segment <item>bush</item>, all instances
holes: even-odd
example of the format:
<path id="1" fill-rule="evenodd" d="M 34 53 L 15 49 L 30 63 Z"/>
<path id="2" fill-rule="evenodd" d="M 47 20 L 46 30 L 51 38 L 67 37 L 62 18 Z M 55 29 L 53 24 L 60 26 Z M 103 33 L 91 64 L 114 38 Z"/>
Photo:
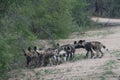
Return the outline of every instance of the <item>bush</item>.
<path id="1" fill-rule="evenodd" d="M 76 0 L 76 1 L 75 5 L 74 5 L 70 3 L 74 3 L 70 0 L 1 0 L 0 7 L 2 4 L 0 15 L 0 56 L 0 79 L 4 79 L 6 75 L 6 73 L 10 70 L 21 67 L 24 63 L 24 58 L 22 53 L 22 49 L 31 45 L 35 45 L 33 43 L 34 40 L 39 39 L 52 39 L 67 38 L 71 31 L 72 21 L 73 17 L 76 22 L 79 21 L 79 24 L 77 25 L 81 25 L 83 23 L 84 25 L 83 26 L 87 23 L 85 22 L 84 24 L 84 19 L 86 18 L 86 15 L 83 14 L 84 3 L 80 2 L 76 2 L 80 0 Z M 78 13 L 80 14 L 76 14 L 78 10 L 80 10 Z M 73 10 L 73 15 L 71 10 L 71 9 Z M 79 7 L 80 5 L 80 9 Z"/>

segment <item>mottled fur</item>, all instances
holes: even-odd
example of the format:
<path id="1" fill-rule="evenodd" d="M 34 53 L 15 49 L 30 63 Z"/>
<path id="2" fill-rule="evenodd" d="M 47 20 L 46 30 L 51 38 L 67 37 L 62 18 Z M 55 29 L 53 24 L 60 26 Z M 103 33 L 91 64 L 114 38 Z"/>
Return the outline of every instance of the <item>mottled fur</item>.
<path id="1" fill-rule="evenodd" d="M 72 60 L 74 56 L 76 49 L 76 47 L 78 44 L 77 45 L 75 40 L 74 44 L 68 44 L 60 46 L 59 45 L 59 50 L 65 50 L 67 55 L 67 60 Z"/>
<path id="2" fill-rule="evenodd" d="M 97 41 L 86 42 L 85 40 L 81 40 L 77 43 L 79 44 L 78 47 L 79 48 L 85 48 L 87 52 L 86 55 L 87 58 L 88 56 L 88 54 L 91 53 L 91 57 L 92 59 L 94 55 L 93 50 L 96 52 L 96 56 L 95 59 L 97 57 L 102 58 L 104 54 L 101 50 L 102 48 L 106 48 L 101 42 Z M 102 55 L 99 55 L 100 54 Z"/>
<path id="3" fill-rule="evenodd" d="M 27 47 L 29 48 L 24 50 L 23 48 L 23 51 L 26 58 L 26 62 L 27 66 L 31 67 L 32 66 L 37 66 L 37 60 L 38 62 L 37 58 L 38 60 L 38 55 L 35 51 L 30 48 L 32 47 Z"/>
<path id="4" fill-rule="evenodd" d="M 58 55 L 58 50 L 57 49 L 49 48 L 47 49 L 37 50 L 37 51 L 41 56 L 42 54 L 41 65 L 42 66 L 53 65 L 57 65 L 57 57 L 58 59 L 57 55 L 58 57 L 57 53 Z"/>

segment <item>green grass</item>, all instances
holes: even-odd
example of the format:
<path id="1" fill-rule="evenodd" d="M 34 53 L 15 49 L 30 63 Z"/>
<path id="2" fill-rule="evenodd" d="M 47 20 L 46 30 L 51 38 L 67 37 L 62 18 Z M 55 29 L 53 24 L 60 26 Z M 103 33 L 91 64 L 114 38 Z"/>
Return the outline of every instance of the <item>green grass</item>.
<path id="1" fill-rule="evenodd" d="M 111 70 L 114 68 L 116 68 L 117 62 L 114 60 L 109 60 L 109 61 L 104 64 L 105 65 L 100 66 L 100 69 L 101 67 L 104 71 L 99 77 L 100 80 L 107 80 L 108 77 L 115 75 L 115 73 Z"/>
<path id="2" fill-rule="evenodd" d="M 100 80 L 107 80 L 108 77 L 115 75 L 115 73 L 111 70 L 114 68 L 116 68 L 117 62 L 114 60 L 110 60 L 102 66 L 99 68 L 103 68 L 104 70 L 104 72 L 100 75 L 99 79 L 100 77 Z"/>
<path id="3" fill-rule="evenodd" d="M 116 57 L 120 57 L 120 51 L 115 51 L 110 54 L 114 54 Z"/>
<path id="4" fill-rule="evenodd" d="M 78 60 L 80 60 L 84 59 L 84 55 L 80 54 L 75 54 L 72 60 L 70 61 L 74 62 Z"/>
<path id="5" fill-rule="evenodd" d="M 37 72 L 35 73 L 37 77 L 38 76 L 42 74 L 41 72 Z"/>
<path id="6" fill-rule="evenodd" d="M 99 77 L 100 79 L 101 80 L 108 80 L 106 78 L 109 76 L 116 74 L 110 70 L 108 70 L 106 71 Z"/>
<path id="7" fill-rule="evenodd" d="M 101 77 L 100 75 L 100 80 L 107 80 L 104 78 L 106 77 L 102 75 Z"/>
<path id="8" fill-rule="evenodd" d="M 109 75 L 113 75 L 115 73 L 110 70 L 108 70 L 102 75 L 106 75 L 104 76 Z"/>
<path id="9" fill-rule="evenodd" d="M 23 79 L 26 75 L 25 73 L 24 73 L 22 73 L 20 74 Z"/>
<path id="10" fill-rule="evenodd" d="M 116 67 L 116 63 L 118 63 L 114 60 L 111 60 L 109 61 L 105 64 L 102 66 L 105 70 L 109 70 Z"/>
<path id="11" fill-rule="evenodd" d="M 56 72 L 57 70 L 45 69 L 46 70 L 41 70 L 35 73 L 37 77 L 38 76 L 42 76 L 50 74 L 54 74 L 58 72 Z"/>

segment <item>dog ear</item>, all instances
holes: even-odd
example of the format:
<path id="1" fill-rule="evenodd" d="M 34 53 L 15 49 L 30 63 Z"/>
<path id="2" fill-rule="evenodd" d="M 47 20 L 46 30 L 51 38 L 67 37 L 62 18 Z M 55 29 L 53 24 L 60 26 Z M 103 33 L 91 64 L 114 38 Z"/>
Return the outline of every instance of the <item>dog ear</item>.
<path id="1" fill-rule="evenodd" d="M 58 43 L 55 45 L 60 46 L 60 44 Z"/>
<path id="2" fill-rule="evenodd" d="M 37 50 L 37 46 L 35 46 L 33 48 L 35 52 Z"/>
<path id="3" fill-rule="evenodd" d="M 31 51 L 31 47 L 28 47 L 28 51 Z"/>
<path id="4" fill-rule="evenodd" d="M 78 43 L 82 43 L 83 41 L 84 40 L 79 40 Z"/>
<path id="5" fill-rule="evenodd" d="M 79 40 L 78 44 L 79 43 L 82 43 L 86 41 L 84 40 Z"/>
<path id="6" fill-rule="evenodd" d="M 74 41 L 74 44 L 77 44 L 77 41 Z"/>

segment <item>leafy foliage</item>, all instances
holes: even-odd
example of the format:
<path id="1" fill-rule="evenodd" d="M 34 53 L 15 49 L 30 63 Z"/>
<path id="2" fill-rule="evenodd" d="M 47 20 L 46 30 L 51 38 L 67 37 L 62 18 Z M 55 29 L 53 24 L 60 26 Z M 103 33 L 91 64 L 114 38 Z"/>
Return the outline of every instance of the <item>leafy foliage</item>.
<path id="1" fill-rule="evenodd" d="M 85 26 L 85 24 L 89 21 L 84 21 L 87 20 L 87 14 L 85 10 L 86 10 L 86 8 L 87 4 L 86 4 L 85 0 L 74 0 L 72 4 L 73 5 L 72 12 L 73 21 L 80 27 L 81 26 Z"/>
<path id="2" fill-rule="evenodd" d="M 24 60 L 25 59 L 22 53 L 22 49 L 28 46 L 33 45 L 33 41 L 40 38 L 48 39 L 53 38 L 57 39 L 58 38 L 65 38 L 69 35 L 71 27 L 70 27 L 72 19 L 72 18 L 69 12 L 69 7 L 70 5 L 68 1 L 66 0 L 25 0 L 0 0 L 1 4 L 5 5 L 1 8 L 0 21 L 0 46 L 1 44 L 0 49 L 0 80 L 4 78 L 4 79 L 6 78 L 5 76 L 7 72 L 8 71 L 14 68 L 14 69 L 20 67 L 24 64 L 25 60 Z M 24 61 L 23 63 L 23 59 Z"/>
<path id="3" fill-rule="evenodd" d="M 89 0 L 86 0 L 89 5 L 88 6 L 88 10 L 90 14 L 98 16 L 107 17 L 120 17 L 119 13 L 120 15 L 120 4 L 119 6 L 120 2 L 119 0 L 91 0 L 93 1 Z"/>

